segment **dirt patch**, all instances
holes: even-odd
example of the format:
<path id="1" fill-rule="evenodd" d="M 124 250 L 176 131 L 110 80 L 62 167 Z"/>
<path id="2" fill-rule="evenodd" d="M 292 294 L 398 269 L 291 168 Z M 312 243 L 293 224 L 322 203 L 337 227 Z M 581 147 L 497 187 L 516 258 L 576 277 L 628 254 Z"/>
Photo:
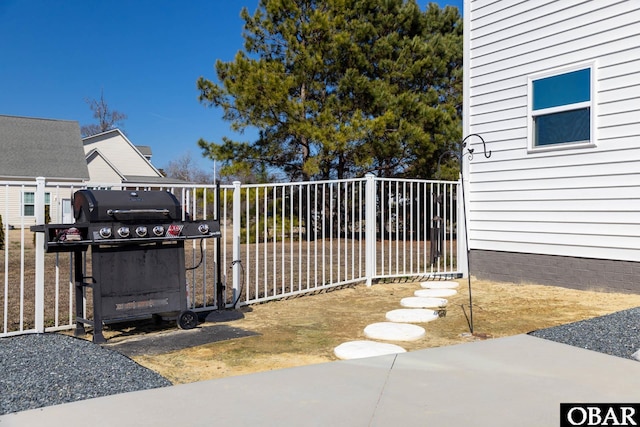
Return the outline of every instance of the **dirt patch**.
<path id="1" fill-rule="evenodd" d="M 332 352 L 335 347 L 346 341 L 366 339 L 362 330 L 369 324 L 384 321 L 386 312 L 400 307 L 400 299 L 411 295 L 420 287 L 418 283 L 393 283 L 368 287 L 361 285 L 310 296 L 256 305 L 242 309 L 243 318 L 226 322 L 224 326 L 247 333 L 239 338 L 221 340 L 161 354 L 146 354 L 132 357 L 136 362 L 157 372 L 177 384 L 338 360 Z M 397 343 L 409 351 L 458 344 L 480 339 L 488 339 L 519 334 L 603 315 L 630 308 L 640 306 L 640 295 L 607 293 L 537 285 L 519 285 L 472 280 L 474 335 L 469 334 L 469 295 L 466 280 L 460 280 L 459 294 L 448 298 L 449 304 L 445 316 L 424 325 L 427 331 L 426 337 L 417 341 Z M 109 336 L 116 342 L 121 332 L 112 329 Z M 211 328 L 221 324 L 204 323 L 198 328 Z"/>

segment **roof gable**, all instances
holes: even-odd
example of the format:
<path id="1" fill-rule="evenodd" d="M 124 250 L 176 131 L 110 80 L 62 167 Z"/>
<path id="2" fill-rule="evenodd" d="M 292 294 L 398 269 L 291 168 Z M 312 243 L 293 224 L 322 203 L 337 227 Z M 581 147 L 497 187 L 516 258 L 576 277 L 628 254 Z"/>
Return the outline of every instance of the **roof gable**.
<path id="1" fill-rule="evenodd" d="M 124 176 L 132 175 L 152 177 L 162 177 L 162 175 L 149 161 L 146 156 L 142 154 L 138 147 L 134 146 L 122 132 L 118 129 L 114 129 L 103 133 L 84 138 L 83 142 L 85 153 L 89 153 L 93 150 L 99 150 L 102 156 L 109 160 L 110 164 Z"/>
<path id="2" fill-rule="evenodd" d="M 92 149 L 86 156 L 87 164 L 91 173 L 91 180 L 94 181 L 113 182 L 114 180 L 118 181 L 122 181 L 126 179 L 124 175 L 97 149 Z"/>

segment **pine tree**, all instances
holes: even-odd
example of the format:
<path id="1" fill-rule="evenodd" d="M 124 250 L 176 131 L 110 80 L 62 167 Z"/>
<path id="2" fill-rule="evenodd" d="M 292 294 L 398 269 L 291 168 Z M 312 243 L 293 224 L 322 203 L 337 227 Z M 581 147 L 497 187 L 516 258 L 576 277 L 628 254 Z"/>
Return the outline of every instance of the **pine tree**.
<path id="1" fill-rule="evenodd" d="M 239 51 L 233 61 L 215 63 L 219 85 L 202 77 L 198 81 L 201 102 L 209 106 L 221 108 L 232 129 L 238 132 L 250 127 L 259 129 L 258 140 L 241 142 L 226 138 L 218 142 L 198 141 L 204 155 L 225 163 L 222 172 L 231 173 L 248 168 L 263 171 L 265 167 L 281 170 L 292 180 L 347 178 L 373 172 L 381 176 L 432 177 L 440 154 L 460 138 L 462 63 L 462 24 L 457 8 L 430 5 L 422 12 L 414 0 L 262 0 L 253 16 L 243 8 L 245 51 Z"/>

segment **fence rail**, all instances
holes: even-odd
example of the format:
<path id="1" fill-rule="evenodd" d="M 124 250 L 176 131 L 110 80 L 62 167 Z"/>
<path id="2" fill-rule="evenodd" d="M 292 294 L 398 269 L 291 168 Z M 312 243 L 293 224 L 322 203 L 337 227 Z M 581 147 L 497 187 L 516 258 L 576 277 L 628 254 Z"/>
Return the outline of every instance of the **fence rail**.
<path id="1" fill-rule="evenodd" d="M 169 191 L 176 195 L 193 219 L 219 218 L 221 225 L 221 238 L 186 243 L 188 306 L 197 312 L 268 301 L 354 283 L 365 283 L 402 278 L 430 278 L 462 275 L 465 263 L 457 261 L 465 256 L 463 244 L 457 245 L 460 183 L 448 181 L 384 179 L 369 175 L 360 179 L 250 185 L 235 182 L 231 185 L 174 185 L 163 187 L 150 183 L 120 184 L 106 183 L 95 186 L 101 188 Z M 70 329 L 75 326 L 73 253 L 44 253 L 44 233 L 32 233 L 28 226 L 45 222 L 74 222 L 69 210 L 73 192 L 84 187 L 39 179 L 34 181 L 0 183 L 0 214 L 3 218 L 4 244 L 0 261 L 3 277 L 1 337 L 16 334 Z M 84 275 L 90 275 L 90 251 L 83 254 Z M 84 310 L 91 318 L 91 298 L 84 296 Z"/>

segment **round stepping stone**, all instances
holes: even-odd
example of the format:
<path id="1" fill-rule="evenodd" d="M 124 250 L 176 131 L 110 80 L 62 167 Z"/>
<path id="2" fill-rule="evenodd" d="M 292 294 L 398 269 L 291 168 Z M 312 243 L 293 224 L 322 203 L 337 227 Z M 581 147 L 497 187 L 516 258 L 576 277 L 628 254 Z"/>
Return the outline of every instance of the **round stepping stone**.
<path id="1" fill-rule="evenodd" d="M 407 297 L 400 300 L 401 306 L 411 308 L 438 308 L 445 307 L 449 301 L 443 298 L 416 297 Z"/>
<path id="2" fill-rule="evenodd" d="M 344 343 L 334 348 L 334 354 L 340 359 L 344 360 L 355 359 L 401 353 L 406 352 L 406 350 L 398 345 L 365 340 L 353 341 Z"/>
<path id="3" fill-rule="evenodd" d="M 414 341 L 423 337 L 426 333 L 425 329 L 420 326 L 405 323 L 381 322 L 368 325 L 364 330 L 364 333 L 367 338 L 391 341 Z"/>
<path id="4" fill-rule="evenodd" d="M 419 297 L 449 297 L 457 294 L 457 290 L 453 289 L 421 289 L 414 292 L 414 296 Z"/>
<path id="5" fill-rule="evenodd" d="M 421 282 L 420 284 L 422 288 L 429 289 L 454 289 L 459 287 L 459 283 L 452 281 L 427 281 L 425 282 Z"/>
<path id="6" fill-rule="evenodd" d="M 430 309 L 414 308 L 409 308 L 407 309 L 398 309 L 390 311 L 386 313 L 386 319 L 392 322 L 407 323 L 424 323 L 432 321 L 439 318 L 438 312 Z"/>

